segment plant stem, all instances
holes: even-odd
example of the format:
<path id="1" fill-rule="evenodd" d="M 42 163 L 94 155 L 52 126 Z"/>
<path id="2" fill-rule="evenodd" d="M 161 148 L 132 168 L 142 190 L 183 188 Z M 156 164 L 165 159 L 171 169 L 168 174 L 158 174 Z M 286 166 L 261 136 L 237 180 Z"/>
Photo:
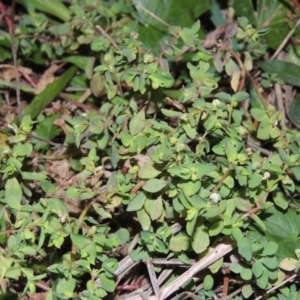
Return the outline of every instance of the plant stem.
<path id="1" fill-rule="evenodd" d="M 232 165 L 231 164 L 221 179 L 215 187 L 212 192 L 212 193 L 216 193 L 217 191 L 221 186 L 230 173 L 232 169 Z"/>
<path id="2" fill-rule="evenodd" d="M 96 200 L 95 198 L 94 200 L 90 202 L 86 205 L 81 213 L 76 226 L 74 230 L 74 234 L 78 234 L 80 228 L 89 209 Z M 75 261 L 77 249 L 76 245 L 73 243 L 72 242 L 71 253 L 71 259 L 72 265 Z"/>

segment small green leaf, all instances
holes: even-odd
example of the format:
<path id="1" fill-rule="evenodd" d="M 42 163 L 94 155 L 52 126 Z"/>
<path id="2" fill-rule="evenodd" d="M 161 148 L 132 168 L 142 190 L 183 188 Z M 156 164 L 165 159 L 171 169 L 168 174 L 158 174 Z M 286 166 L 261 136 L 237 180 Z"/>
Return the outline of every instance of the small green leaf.
<path id="1" fill-rule="evenodd" d="M 159 197 L 155 200 L 153 200 L 147 199 L 145 202 L 145 210 L 149 215 L 151 219 L 152 220 L 156 220 L 162 215 L 163 211 L 163 206 L 162 199 L 163 198 Z"/>
<path id="2" fill-rule="evenodd" d="M 67 279 L 63 278 L 59 280 L 56 286 L 56 292 L 60 294 L 68 296 L 67 297 L 67 299 L 71 297 L 72 297 L 74 289 L 75 289 L 76 281 L 71 277 L 70 277 Z"/>
<path id="3" fill-rule="evenodd" d="M 185 44 L 190 47 L 195 47 L 195 43 L 196 41 L 195 37 L 196 37 L 194 32 L 191 29 L 187 28 L 183 28 L 180 32 L 180 36 Z"/>
<path id="4" fill-rule="evenodd" d="M 251 285 L 249 284 L 247 284 L 243 286 L 242 289 L 242 293 L 243 297 L 247 299 L 248 298 L 253 294 L 253 290 Z"/>
<path id="5" fill-rule="evenodd" d="M 22 172 L 22 178 L 25 180 L 36 181 L 34 180 L 39 181 L 46 180 L 47 178 L 47 173 L 45 172 Z"/>
<path id="6" fill-rule="evenodd" d="M 190 238 L 186 235 L 177 235 L 179 236 L 175 236 L 171 237 L 169 245 L 170 250 L 176 252 L 186 251 L 189 247 L 190 243 Z"/>
<path id="7" fill-rule="evenodd" d="M 213 277 L 209 274 L 205 276 L 203 283 L 203 289 L 207 291 L 212 289 L 214 282 L 214 281 Z"/>
<path id="8" fill-rule="evenodd" d="M 165 87 L 169 88 L 173 86 L 174 82 L 174 80 L 170 73 L 165 71 L 163 71 L 157 72 L 159 71 L 152 73 L 149 77 L 153 83 L 158 85 L 160 87 Z"/>
<path id="9" fill-rule="evenodd" d="M 284 193 L 279 190 L 275 190 L 277 191 L 274 191 L 272 196 L 273 196 L 274 203 L 279 207 L 285 210 L 288 208 L 289 202 L 285 193 Z"/>
<path id="10" fill-rule="evenodd" d="M 239 274 L 245 269 L 242 265 L 237 263 L 233 263 L 230 267 L 230 270 L 235 273 L 238 274 Z"/>
<path id="11" fill-rule="evenodd" d="M 243 270 L 240 274 L 242 279 L 246 280 L 247 281 L 251 279 L 252 277 L 252 273 L 251 269 L 246 268 L 246 269 Z"/>
<path id="12" fill-rule="evenodd" d="M 249 188 L 255 188 L 260 185 L 263 179 L 263 176 L 255 172 L 256 173 L 254 173 L 250 176 L 249 183 L 248 181 Z"/>
<path id="13" fill-rule="evenodd" d="M 278 249 L 278 244 L 272 241 L 268 241 L 270 242 L 266 242 L 268 243 L 264 245 L 264 249 L 262 255 L 271 256 L 271 255 L 275 255 L 277 253 Z"/>
<path id="14" fill-rule="evenodd" d="M 218 272 L 222 267 L 224 260 L 224 258 L 222 257 L 216 261 L 208 267 L 210 271 L 214 274 Z"/>
<path id="15" fill-rule="evenodd" d="M 140 192 L 129 202 L 129 203 L 127 207 L 127 211 L 137 211 L 141 209 L 144 205 L 146 199 L 146 195 L 144 193 Z"/>
<path id="16" fill-rule="evenodd" d="M 99 278 L 101 281 L 101 285 L 105 291 L 106 290 L 108 292 L 113 292 L 115 288 L 115 284 L 114 280 L 107 277 L 105 273 L 101 273 L 99 276 Z"/>
<path id="17" fill-rule="evenodd" d="M 125 228 L 120 228 L 116 233 L 116 235 L 119 241 L 120 245 L 122 245 L 126 243 L 130 240 L 130 236 L 129 231 Z"/>
<path id="18" fill-rule="evenodd" d="M 199 32 L 200 26 L 200 22 L 198 19 L 193 25 L 191 28 L 191 31 L 195 34 L 197 34 L 198 30 Z"/>
<path id="19" fill-rule="evenodd" d="M 262 140 L 266 140 L 270 138 L 271 137 L 270 134 L 272 130 L 272 125 L 269 119 L 267 117 L 260 122 L 257 132 L 257 138 Z"/>
<path id="20" fill-rule="evenodd" d="M 239 92 L 235 94 L 234 94 L 231 99 L 231 101 L 241 102 L 246 100 L 250 98 L 248 97 L 250 97 L 248 93 L 244 92 Z"/>
<path id="21" fill-rule="evenodd" d="M 278 262 L 276 257 L 263 257 L 260 261 L 269 269 L 276 269 L 278 265 Z"/>
<path id="22" fill-rule="evenodd" d="M 267 274 L 266 272 L 262 272 L 264 273 L 258 278 L 257 279 L 257 284 L 261 289 L 265 289 L 267 287 L 269 279 Z"/>
<path id="23" fill-rule="evenodd" d="M 125 147 L 129 147 L 133 142 L 134 141 L 134 137 L 130 134 L 126 132 L 122 131 L 120 134 L 121 141 L 122 143 Z"/>
<path id="24" fill-rule="evenodd" d="M 224 92 L 220 92 L 216 94 L 215 97 L 219 99 L 219 100 L 223 102 L 227 102 L 230 103 L 231 101 L 231 95 L 228 94 Z"/>
<path id="25" fill-rule="evenodd" d="M 139 133 L 144 129 L 145 125 L 144 120 L 145 122 L 145 113 L 144 109 L 142 109 L 132 118 L 129 124 L 130 133 L 133 135 L 137 135 Z"/>
<path id="26" fill-rule="evenodd" d="M 203 176 L 208 175 L 208 174 L 216 169 L 216 166 L 214 164 L 210 163 L 200 163 L 195 165 L 197 177 L 199 179 L 201 179 Z"/>
<path id="27" fill-rule="evenodd" d="M 188 196 L 191 196 L 195 194 L 199 191 L 201 186 L 201 182 L 198 180 L 194 182 L 192 181 L 185 182 L 183 185 L 183 189 L 184 193 Z"/>
<path id="28" fill-rule="evenodd" d="M 157 177 L 161 172 L 162 171 L 156 168 L 155 169 L 155 164 L 152 162 L 148 162 L 140 168 L 138 174 L 140 178 L 145 179 L 149 179 Z"/>
<path id="29" fill-rule="evenodd" d="M 201 226 L 196 227 L 192 238 L 192 246 L 195 252 L 199 254 L 200 253 L 204 252 L 207 248 L 209 246 L 210 242 L 209 236 L 207 232 L 207 228 L 203 225 L 199 225 Z"/>
<path id="30" fill-rule="evenodd" d="M 23 144 L 18 144 L 13 147 L 13 150 L 14 154 L 21 157 L 25 157 L 30 155 L 33 149 L 32 144 L 28 142 Z"/>
<path id="31" fill-rule="evenodd" d="M 264 109 L 258 108 L 253 108 L 250 110 L 251 114 L 255 120 L 260 122 L 261 121 L 267 117 L 267 113 Z"/>
<path id="32" fill-rule="evenodd" d="M 231 230 L 231 233 L 234 239 L 237 241 L 243 237 L 243 234 L 241 230 L 237 227 L 233 227 Z"/>
<path id="33" fill-rule="evenodd" d="M 263 265 L 260 261 L 261 260 L 257 260 L 253 263 L 252 268 L 252 270 L 256 278 L 260 277 L 262 274 L 264 270 L 265 269 Z"/>
<path id="34" fill-rule="evenodd" d="M 184 263 L 188 265 L 192 264 L 191 263 L 190 259 L 189 259 L 185 253 L 182 253 L 178 255 L 178 259 L 179 259 Z"/>
<path id="35" fill-rule="evenodd" d="M 114 258 L 108 258 L 103 261 L 102 268 L 108 273 L 107 275 L 109 276 L 113 276 L 117 270 L 118 268 L 118 261 Z M 128 234 L 128 230 L 127 233 L 125 234 Z M 124 230 L 123 233 L 125 233 Z M 120 234 L 122 233 L 121 231 Z"/>
<path id="36" fill-rule="evenodd" d="M 75 245 L 81 249 L 82 248 L 87 244 L 89 244 L 90 240 L 86 237 L 78 234 L 70 234 L 70 237 L 72 241 Z"/>
<path id="37" fill-rule="evenodd" d="M 234 162 L 237 158 L 237 152 L 236 148 L 232 143 L 228 142 L 225 145 L 225 152 L 229 163 L 230 163 Z"/>
<path id="38" fill-rule="evenodd" d="M 155 193 L 162 190 L 164 188 L 168 185 L 168 182 L 164 180 L 160 179 L 152 178 L 154 179 L 150 179 L 144 184 L 143 189 L 144 190 L 150 193 Z"/>
<path id="39" fill-rule="evenodd" d="M 192 124 L 189 123 L 185 124 L 182 126 L 187 135 L 190 139 L 195 139 L 197 135 L 197 131 L 196 127 L 191 126 L 191 125 Z"/>
<path id="40" fill-rule="evenodd" d="M 165 116 L 170 117 L 180 117 L 184 114 L 182 112 L 171 110 L 165 109 L 161 109 L 161 111 Z"/>
<path id="41" fill-rule="evenodd" d="M 95 210 L 99 215 L 100 216 L 104 219 L 108 219 L 107 218 L 111 219 L 112 217 L 112 215 L 106 211 L 105 211 L 103 207 L 100 207 L 98 203 L 93 203 L 93 207 Z"/>
<path id="42" fill-rule="evenodd" d="M 104 130 L 99 136 L 99 139 L 97 141 L 97 145 L 99 149 L 105 149 L 107 145 L 109 139 L 109 135 L 108 130 Z"/>
<path id="43" fill-rule="evenodd" d="M 282 161 L 284 163 L 288 165 L 290 165 L 290 160 L 288 156 L 285 151 L 286 150 L 284 150 L 281 148 L 279 148 L 278 151 L 280 158 Z"/>
<path id="44" fill-rule="evenodd" d="M 151 224 L 151 220 L 149 216 L 144 209 L 140 209 L 137 213 L 138 220 L 143 230 L 150 230 Z"/>
<path id="45" fill-rule="evenodd" d="M 250 261 L 252 257 L 251 247 L 251 243 L 249 239 L 245 238 L 241 239 L 242 240 L 237 241 L 238 246 L 238 250 L 239 254 L 247 260 Z"/>
<path id="46" fill-rule="evenodd" d="M 218 221 L 220 222 L 213 222 L 211 226 L 209 228 L 209 235 L 212 236 L 216 236 L 223 230 L 224 226 L 222 221 Z"/>
<path id="47" fill-rule="evenodd" d="M 235 207 L 244 212 L 247 212 L 251 210 L 252 206 L 250 202 L 241 198 L 237 197 L 233 199 L 235 204 Z"/>
<path id="48" fill-rule="evenodd" d="M 20 209 L 21 205 L 22 195 L 22 189 L 17 179 L 15 178 L 10 178 L 12 179 L 8 179 L 5 185 L 5 201 L 8 206 L 12 209 Z"/>

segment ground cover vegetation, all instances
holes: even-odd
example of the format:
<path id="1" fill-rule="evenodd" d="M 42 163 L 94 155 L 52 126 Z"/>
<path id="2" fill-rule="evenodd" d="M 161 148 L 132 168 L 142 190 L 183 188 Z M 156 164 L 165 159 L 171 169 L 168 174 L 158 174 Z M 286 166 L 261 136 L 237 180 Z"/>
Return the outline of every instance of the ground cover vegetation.
<path id="1" fill-rule="evenodd" d="M 300 173 L 300 100 L 299 96 L 300 76 L 299 20 L 300 6 L 296 0 L 219 1 L 215 0 L 113 0 L 28 0 L 4 1 L 0 2 L 0 99 L 1 103 L 0 120 L 0 299 L 123 299 L 153 299 L 300 299 L 298 272 L 300 258 L 299 187 Z"/>

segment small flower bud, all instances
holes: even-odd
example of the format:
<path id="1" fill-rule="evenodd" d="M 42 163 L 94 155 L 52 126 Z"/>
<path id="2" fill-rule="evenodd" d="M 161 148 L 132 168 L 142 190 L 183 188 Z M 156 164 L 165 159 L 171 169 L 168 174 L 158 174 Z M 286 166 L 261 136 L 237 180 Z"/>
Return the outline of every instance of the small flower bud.
<path id="1" fill-rule="evenodd" d="M 219 202 L 221 198 L 221 196 L 217 193 L 212 193 L 210 196 L 210 198 L 215 204 Z"/>
<path id="2" fill-rule="evenodd" d="M 221 103 L 221 101 L 217 99 L 215 99 L 212 101 L 212 105 L 215 107 L 219 107 Z"/>
<path id="3" fill-rule="evenodd" d="M 270 173 L 269 172 L 265 172 L 263 175 L 263 180 L 266 180 L 270 178 Z"/>

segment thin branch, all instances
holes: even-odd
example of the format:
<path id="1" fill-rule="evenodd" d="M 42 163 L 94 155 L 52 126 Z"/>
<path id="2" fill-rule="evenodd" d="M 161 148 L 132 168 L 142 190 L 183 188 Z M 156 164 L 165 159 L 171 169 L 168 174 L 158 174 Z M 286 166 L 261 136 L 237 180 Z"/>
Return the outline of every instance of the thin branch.
<path id="1" fill-rule="evenodd" d="M 138 182 L 131 190 L 130 194 L 134 194 L 138 192 L 146 182 L 145 180 L 142 180 Z"/>
<path id="2" fill-rule="evenodd" d="M 140 237 L 139 233 L 138 235 L 137 233 L 131 242 L 130 245 L 128 249 L 128 253 L 129 253 L 134 250 L 135 246 L 136 246 Z"/>
<path id="3" fill-rule="evenodd" d="M 222 243 L 224 244 L 219 244 L 216 248 L 201 259 L 193 266 L 183 274 L 176 279 L 164 288 L 159 298 L 159 300 L 163 300 L 165 299 L 174 292 L 178 290 L 182 285 L 184 283 L 191 278 L 197 273 L 202 270 L 206 268 L 213 263 L 230 252 L 234 249 L 234 245 L 232 244 Z"/>
<path id="4" fill-rule="evenodd" d="M 121 49 L 115 42 L 106 32 L 100 25 L 97 25 L 96 28 L 100 33 L 104 35 L 115 48 L 119 51 L 121 51 Z"/>
<path id="5" fill-rule="evenodd" d="M 231 164 L 225 173 L 222 177 L 221 179 L 212 191 L 212 193 L 216 193 L 220 187 L 221 187 L 225 180 L 229 175 L 232 170 L 232 166 Z"/>
<path id="6" fill-rule="evenodd" d="M 159 22 L 163 24 L 169 28 L 172 26 L 170 25 L 160 18 L 146 8 L 141 4 L 135 0 L 134 1 L 134 3 L 139 7 L 145 12 L 149 15 L 155 19 Z"/>
<path id="7" fill-rule="evenodd" d="M 156 296 L 159 296 L 160 292 L 160 291 L 157 279 L 153 265 L 151 262 L 151 260 L 147 260 L 146 263 L 151 284 L 152 284 L 152 287 Z"/>
<path id="8" fill-rule="evenodd" d="M 275 89 L 276 100 L 279 113 L 280 112 L 281 112 L 282 120 L 280 122 L 282 130 L 283 128 L 284 130 L 286 126 L 285 125 L 286 118 L 285 111 L 284 107 L 283 100 L 282 90 L 280 84 L 277 83 L 276 82 L 274 87 Z"/>
<path id="9" fill-rule="evenodd" d="M 282 50 L 283 49 L 290 38 L 294 33 L 297 28 L 300 24 L 300 17 L 294 26 L 291 30 L 286 36 L 279 46 L 276 51 L 272 56 L 270 60 L 272 60 L 276 58 L 277 56 Z"/>
<path id="10" fill-rule="evenodd" d="M 269 156 L 273 153 L 272 152 L 264 148 L 263 148 L 248 140 L 247 141 L 247 145 L 254 150 L 259 150 L 261 153 L 266 155 Z"/>
<path id="11" fill-rule="evenodd" d="M 169 97 L 166 97 L 166 101 L 173 106 L 179 110 L 183 112 L 186 112 L 186 110 L 184 106 L 176 101 Z"/>
<path id="12" fill-rule="evenodd" d="M 235 295 L 239 294 L 242 290 L 242 288 L 240 288 L 238 289 L 229 295 L 225 297 L 222 297 L 222 300 L 225 300 L 233 298 Z"/>
<path id="13" fill-rule="evenodd" d="M 45 291 L 49 291 L 50 289 L 50 287 L 48 285 L 41 281 L 37 282 L 36 281 L 36 286 Z"/>

